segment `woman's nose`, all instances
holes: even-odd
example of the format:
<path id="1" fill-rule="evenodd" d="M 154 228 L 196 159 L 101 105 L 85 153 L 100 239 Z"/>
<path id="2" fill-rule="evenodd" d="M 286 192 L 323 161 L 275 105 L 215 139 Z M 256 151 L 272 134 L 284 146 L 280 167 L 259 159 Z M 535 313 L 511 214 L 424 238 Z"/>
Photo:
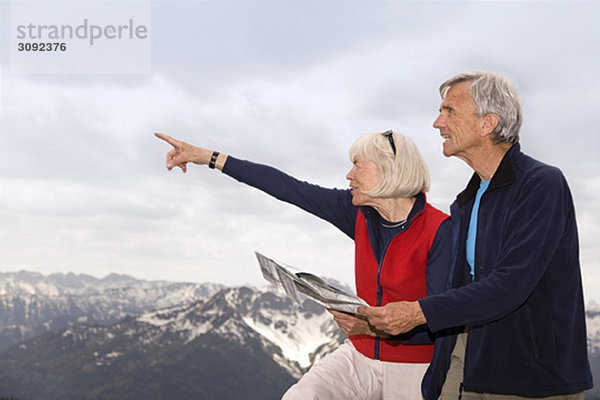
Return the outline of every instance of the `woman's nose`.
<path id="1" fill-rule="evenodd" d="M 348 180 L 352 180 L 354 176 L 354 172 L 355 168 L 354 165 L 349 171 L 346 176 L 347 181 Z"/>

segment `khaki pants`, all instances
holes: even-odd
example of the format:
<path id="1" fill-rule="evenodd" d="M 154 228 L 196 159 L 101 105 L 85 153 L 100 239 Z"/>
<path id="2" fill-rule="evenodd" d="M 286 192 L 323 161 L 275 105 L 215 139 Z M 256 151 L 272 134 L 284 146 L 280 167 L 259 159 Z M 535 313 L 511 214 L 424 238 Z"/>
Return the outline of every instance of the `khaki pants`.
<path id="1" fill-rule="evenodd" d="M 506 395 L 483 393 L 461 391 L 461 387 L 463 379 L 464 361 L 468 332 L 464 332 L 458 335 L 455 347 L 452 354 L 450 366 L 439 400 L 495 400 L 526 399 L 531 400 L 536 399 L 559 400 L 584 400 L 583 392 L 566 395 L 561 395 L 538 398 L 524 397 L 513 395 Z"/>
<path id="2" fill-rule="evenodd" d="M 366 357 L 357 351 L 348 339 L 339 348 L 318 362 L 294 385 L 283 396 L 282 400 L 308 400 L 312 399 L 325 400 L 422 400 L 421 382 L 429 364 L 425 363 L 416 364 L 406 363 L 384 362 Z"/>

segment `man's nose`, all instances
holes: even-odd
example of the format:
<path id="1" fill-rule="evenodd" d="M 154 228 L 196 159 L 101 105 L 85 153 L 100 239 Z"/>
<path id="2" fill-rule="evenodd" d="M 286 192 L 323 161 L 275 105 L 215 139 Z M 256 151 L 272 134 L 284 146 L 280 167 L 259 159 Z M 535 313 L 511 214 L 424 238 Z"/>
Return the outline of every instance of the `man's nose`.
<path id="1" fill-rule="evenodd" d="M 443 119 L 443 117 L 441 113 L 440 113 L 436 119 L 434 120 L 433 125 L 434 128 L 439 129 L 443 127 L 444 127 L 445 123 Z"/>

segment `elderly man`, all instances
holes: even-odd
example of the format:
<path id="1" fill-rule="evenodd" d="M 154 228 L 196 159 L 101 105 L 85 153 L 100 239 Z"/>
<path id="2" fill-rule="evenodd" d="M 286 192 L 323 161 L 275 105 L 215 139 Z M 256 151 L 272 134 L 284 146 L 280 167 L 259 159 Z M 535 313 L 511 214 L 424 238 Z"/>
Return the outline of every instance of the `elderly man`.
<path id="1" fill-rule="evenodd" d="M 426 399 L 517 399 L 522 398 L 583 399 L 583 391 L 593 386 L 587 355 L 586 331 L 574 205 L 567 182 L 559 169 L 542 163 L 520 152 L 519 134 L 522 118 L 521 102 L 517 89 L 507 77 L 496 73 L 475 71 L 458 74 L 442 84 L 440 90 L 442 101 L 439 115 L 434 124 L 444 139 L 443 152 L 446 157 L 455 156 L 466 162 L 474 171 L 472 178 L 450 207 L 453 229 L 453 250 L 448 291 L 411 302 L 391 303 L 382 307 L 366 307 L 362 310 L 375 328 L 394 335 L 424 324 L 437 334 L 435 354 L 423 382 L 423 394 Z"/>

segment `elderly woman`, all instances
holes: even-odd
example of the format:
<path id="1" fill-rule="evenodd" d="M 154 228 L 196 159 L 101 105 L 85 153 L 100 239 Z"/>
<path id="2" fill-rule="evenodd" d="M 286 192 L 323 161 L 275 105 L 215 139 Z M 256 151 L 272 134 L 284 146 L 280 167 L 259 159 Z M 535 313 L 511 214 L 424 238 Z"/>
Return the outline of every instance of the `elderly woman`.
<path id="1" fill-rule="evenodd" d="M 346 177 L 349 181 L 350 190 L 329 189 L 298 180 L 274 168 L 245 161 L 210 150 L 196 147 L 163 134 L 155 134 L 174 147 L 167 155 L 166 167 L 170 170 L 176 166 L 186 172 L 188 162 L 215 168 L 237 180 L 259 189 L 281 200 L 295 205 L 312 214 L 333 224 L 355 241 L 355 277 L 357 294 L 372 306 L 380 306 L 404 300 L 413 300 L 444 290 L 447 273 L 450 227 L 448 216 L 427 203 L 425 193 L 429 187 L 429 172 L 415 144 L 402 134 L 389 131 L 364 135 L 356 140 L 349 151 L 353 165 Z M 421 399 L 421 381 L 433 354 L 432 336 L 425 326 L 395 337 L 376 331 L 364 317 L 329 310 L 339 327 L 350 338 L 335 351 L 315 364 L 301 379 L 286 392 L 283 399 Z"/>

